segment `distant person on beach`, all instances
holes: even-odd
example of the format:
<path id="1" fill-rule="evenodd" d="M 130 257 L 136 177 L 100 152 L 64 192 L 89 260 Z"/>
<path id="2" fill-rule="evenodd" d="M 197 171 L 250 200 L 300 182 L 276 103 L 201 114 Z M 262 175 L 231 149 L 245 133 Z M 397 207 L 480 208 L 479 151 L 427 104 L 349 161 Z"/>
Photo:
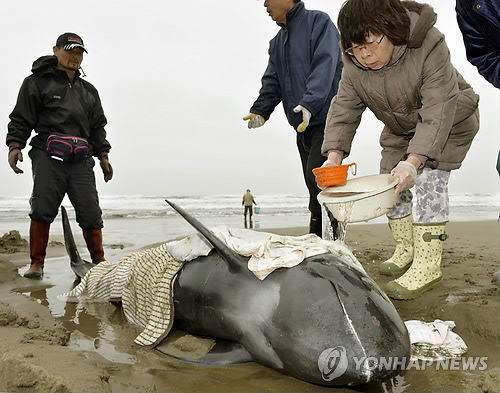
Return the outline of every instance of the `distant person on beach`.
<path id="1" fill-rule="evenodd" d="M 248 228 L 247 219 L 247 215 L 248 213 L 249 217 L 250 228 L 253 228 L 252 216 L 253 214 L 253 204 L 257 205 L 257 203 L 254 198 L 252 194 L 250 189 L 247 189 L 245 194 L 243 195 L 242 202 L 242 206 L 244 206 L 244 224 L 245 228 Z"/>
<path id="2" fill-rule="evenodd" d="M 113 171 L 108 156 L 111 147 L 106 138 L 105 124 L 107 124 L 98 93 L 94 86 L 81 78 L 80 67 L 86 50 L 82 38 L 73 33 L 64 33 L 58 37 L 52 55 L 39 57 L 33 64 L 32 74 L 25 79 L 21 87 L 15 108 L 10 115 L 6 143 L 9 148 L 8 163 L 17 175 L 24 172 L 18 166 L 18 161 L 24 161 L 22 152 L 34 129 L 37 135 L 31 138 L 29 155 L 32 162 L 33 188 L 30 200 L 30 247 L 31 267 L 23 276 L 30 278 L 42 278 L 50 227 L 57 214 L 63 198 L 67 194 L 73 206 L 93 263 L 105 261 L 102 243 L 102 213 L 100 209 L 93 168 L 95 164 L 93 156 L 98 158 L 106 182 L 112 179 Z"/>
<path id="3" fill-rule="evenodd" d="M 302 165 L 303 174 L 309 193 L 309 205 L 310 217 L 309 232 L 322 236 L 322 216 L 321 207 L 317 199 L 320 190 L 317 185 L 311 169 L 321 166 L 325 160 L 320 151 L 328 108 L 331 100 L 337 91 L 342 69 L 338 30 L 327 14 L 320 11 L 311 11 L 306 9 L 303 2 L 299 0 L 265 0 L 264 5 L 269 15 L 278 25 L 280 29 L 276 36 L 270 41 L 268 66 L 262 78 L 262 86 L 257 99 L 243 120 L 248 120 L 248 128 L 262 127 L 276 107 L 281 101 L 289 123 L 296 131 L 296 141 Z"/>
<path id="4" fill-rule="evenodd" d="M 457 0 L 456 5 L 456 10 L 458 25 L 462 33 L 468 61 L 477 68 L 479 73 L 496 88 L 500 88 L 500 2 L 497 0 Z M 500 150 L 497 157 L 496 169 L 500 176 Z M 496 280 L 500 280 L 500 270 L 493 275 Z"/>
<path id="5" fill-rule="evenodd" d="M 400 181 L 395 190 L 398 200 L 388 215 L 390 230 L 397 245 L 393 256 L 379 266 L 381 273 L 400 277 L 388 283 L 386 293 L 394 299 L 412 299 L 439 285 L 442 281 L 441 264 L 443 241 L 447 238 L 445 227 L 449 219 L 448 182 L 451 171 L 460 167 L 479 128 L 478 97 L 450 62 L 450 54 L 443 34 L 434 26 L 437 17 L 430 5 L 413 2 L 401 2 L 397 0 L 347 0 L 339 12 L 338 23 L 344 55 L 344 69 L 339 90 L 329 109 L 322 152 L 329 157 L 326 165 L 338 165 L 350 154 L 352 142 L 364 111 L 368 107 L 384 125 L 380 139 L 382 150 L 380 173 L 389 173 Z M 412 216 L 413 185 L 416 196 L 416 217 Z"/>

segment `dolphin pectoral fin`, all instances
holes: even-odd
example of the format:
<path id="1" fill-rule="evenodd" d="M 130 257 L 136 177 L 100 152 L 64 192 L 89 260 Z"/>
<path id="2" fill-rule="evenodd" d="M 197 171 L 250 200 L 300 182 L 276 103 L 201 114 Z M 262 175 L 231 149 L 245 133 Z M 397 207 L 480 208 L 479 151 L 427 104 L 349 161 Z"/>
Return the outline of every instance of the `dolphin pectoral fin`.
<path id="1" fill-rule="evenodd" d="M 164 354 L 187 362 L 212 365 L 223 365 L 249 362 L 253 361 L 253 358 L 243 345 L 237 342 L 220 339 L 198 337 L 188 334 L 183 334 L 179 332 L 173 332 L 161 343 L 155 349 Z"/>
<path id="2" fill-rule="evenodd" d="M 242 344 L 235 342 L 217 339 L 213 348 L 209 351 L 207 355 L 197 361 L 199 363 L 213 365 L 224 365 L 249 362 L 254 361 L 250 354 Z"/>
<path id="3" fill-rule="evenodd" d="M 79 279 L 83 278 L 90 269 L 95 266 L 95 265 L 82 259 L 79 254 L 72 232 L 67 213 L 65 208 L 61 205 L 61 210 L 63 226 L 63 230 L 66 250 L 70 259 L 70 264 L 71 268 L 75 274 Z"/>

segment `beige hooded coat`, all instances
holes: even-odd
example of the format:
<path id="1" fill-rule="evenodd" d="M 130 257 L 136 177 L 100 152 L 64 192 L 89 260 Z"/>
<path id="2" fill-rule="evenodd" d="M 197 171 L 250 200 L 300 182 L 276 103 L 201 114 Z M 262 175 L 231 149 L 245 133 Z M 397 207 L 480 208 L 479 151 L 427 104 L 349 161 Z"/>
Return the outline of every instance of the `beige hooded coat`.
<path id="1" fill-rule="evenodd" d="M 436 15 L 430 6 L 410 1 L 402 2 L 407 9 L 411 20 L 409 40 L 407 46 L 395 46 L 392 57 L 388 65 L 379 70 L 371 70 L 360 65 L 354 57 L 344 55 L 344 67 L 338 93 L 331 103 L 326 124 L 322 152 L 325 156 L 331 150 L 342 150 L 346 158 L 350 153 L 352 141 L 364 111 L 368 107 L 385 126 L 379 139 L 382 147 L 381 173 L 387 173 L 410 153 L 428 157 L 425 166 L 445 170 L 459 169 L 479 127 L 478 96 L 451 64 L 449 51 L 442 33 L 435 28 Z"/>

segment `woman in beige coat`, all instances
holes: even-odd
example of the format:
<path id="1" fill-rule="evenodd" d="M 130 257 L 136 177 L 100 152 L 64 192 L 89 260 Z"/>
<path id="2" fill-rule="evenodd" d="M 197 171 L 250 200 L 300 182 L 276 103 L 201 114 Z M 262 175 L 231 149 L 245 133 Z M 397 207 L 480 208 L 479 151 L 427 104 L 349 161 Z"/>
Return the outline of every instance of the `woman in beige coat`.
<path id="1" fill-rule="evenodd" d="M 446 238 L 445 225 L 448 220 L 448 183 L 450 171 L 460 167 L 479 127 L 478 97 L 450 62 L 450 54 L 442 33 L 435 28 L 436 15 L 430 6 L 411 1 L 389 0 L 347 0 L 339 13 L 338 23 L 344 54 L 344 68 L 337 96 L 332 101 L 327 118 L 322 154 L 329 156 L 325 165 L 338 165 L 350 154 L 351 144 L 364 110 L 368 107 L 384 125 L 380 138 L 382 148 L 381 173 L 389 173 L 400 179 L 396 191 L 399 200 L 388 214 L 390 228 L 397 245 L 393 256 L 379 267 L 382 273 L 400 277 L 388 283 L 386 291 L 389 296 L 398 299 L 412 299 L 440 284 L 442 277 L 440 267 L 443 243 Z M 416 197 L 415 218 L 412 214 L 413 185 Z"/>

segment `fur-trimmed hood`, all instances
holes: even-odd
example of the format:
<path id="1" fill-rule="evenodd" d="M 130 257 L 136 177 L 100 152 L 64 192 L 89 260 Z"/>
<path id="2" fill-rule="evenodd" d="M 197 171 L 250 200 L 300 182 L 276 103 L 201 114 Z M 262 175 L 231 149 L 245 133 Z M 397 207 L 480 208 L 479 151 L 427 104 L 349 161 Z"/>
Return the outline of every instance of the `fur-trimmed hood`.
<path id="1" fill-rule="evenodd" d="M 402 5 L 410 12 L 411 25 L 410 30 L 410 34 L 407 46 L 409 48 L 417 48 L 421 46 L 427 33 L 434 25 L 437 19 L 437 16 L 433 9 L 430 5 L 419 3 L 412 1 L 402 1 Z"/>
<path id="2" fill-rule="evenodd" d="M 410 31 L 407 44 L 394 47 L 392 57 L 388 64 L 389 67 L 398 62 L 404 55 L 408 48 L 413 49 L 421 47 L 429 31 L 433 28 L 437 18 L 437 16 L 432 7 L 428 4 L 418 3 L 414 1 L 401 1 L 402 5 L 406 8 L 410 19 Z M 360 64 L 356 58 L 352 57 L 346 57 L 345 61 L 354 63 L 357 67 L 366 70 L 369 69 Z"/>
<path id="3" fill-rule="evenodd" d="M 359 125 L 362 113 L 367 107 L 385 125 L 379 140 L 382 147 L 381 173 L 388 173 L 408 154 L 427 156 L 426 166 L 447 171 L 459 168 L 478 129 L 478 96 L 453 66 L 450 60 L 450 53 L 443 34 L 435 27 L 436 15 L 430 6 L 410 1 L 403 1 L 411 22 L 408 44 L 395 46 L 389 64 L 379 69 L 373 70 L 360 66 L 355 57 L 345 56 L 345 64 L 339 89 L 331 104 L 324 132 L 323 154 L 331 150 L 344 151 L 344 158 L 349 155 L 353 138 Z"/>

